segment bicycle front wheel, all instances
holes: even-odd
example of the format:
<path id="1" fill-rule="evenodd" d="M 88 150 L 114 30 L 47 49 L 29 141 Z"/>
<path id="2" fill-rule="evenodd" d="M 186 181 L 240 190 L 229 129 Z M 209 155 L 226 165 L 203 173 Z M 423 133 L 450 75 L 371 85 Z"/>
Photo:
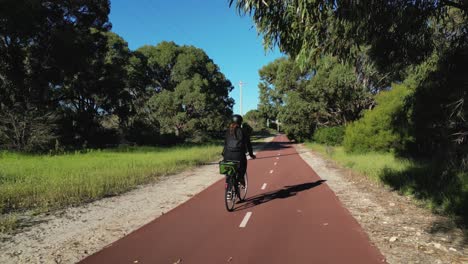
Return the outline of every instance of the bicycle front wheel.
<path id="1" fill-rule="evenodd" d="M 225 193 L 225 201 L 226 209 L 230 212 L 234 210 L 234 208 L 236 201 L 237 196 L 234 181 L 234 176 L 230 176 L 226 184 Z"/>

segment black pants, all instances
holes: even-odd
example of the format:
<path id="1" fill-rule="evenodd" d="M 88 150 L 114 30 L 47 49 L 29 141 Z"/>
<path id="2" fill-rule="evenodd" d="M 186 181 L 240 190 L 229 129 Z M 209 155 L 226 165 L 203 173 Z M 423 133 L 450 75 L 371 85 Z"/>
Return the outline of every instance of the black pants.
<path id="1" fill-rule="evenodd" d="M 243 181 L 244 177 L 243 177 L 246 172 L 247 168 L 247 159 L 245 153 L 241 152 L 232 152 L 226 151 L 224 154 L 224 160 L 239 161 L 240 163 L 239 176 L 241 181 Z M 227 176 L 226 179 L 227 181 Z"/>

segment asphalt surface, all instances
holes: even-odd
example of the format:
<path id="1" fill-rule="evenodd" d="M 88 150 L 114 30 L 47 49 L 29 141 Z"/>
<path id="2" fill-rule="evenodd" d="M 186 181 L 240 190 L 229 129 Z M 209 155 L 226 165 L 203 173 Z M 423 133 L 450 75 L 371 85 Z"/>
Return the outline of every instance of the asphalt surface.
<path id="1" fill-rule="evenodd" d="M 285 136 L 278 136 L 259 153 L 256 160 L 248 160 L 249 188 L 246 202 L 237 204 L 234 212 L 227 212 L 224 203 L 224 180 L 217 182 L 188 201 L 100 251 L 84 259 L 81 263 L 169 263 L 297 263 L 385 263 L 384 257 L 370 242 L 368 237 L 356 221 L 342 205 L 326 183 L 326 179 L 321 179 L 305 161 L 304 162 Z"/>

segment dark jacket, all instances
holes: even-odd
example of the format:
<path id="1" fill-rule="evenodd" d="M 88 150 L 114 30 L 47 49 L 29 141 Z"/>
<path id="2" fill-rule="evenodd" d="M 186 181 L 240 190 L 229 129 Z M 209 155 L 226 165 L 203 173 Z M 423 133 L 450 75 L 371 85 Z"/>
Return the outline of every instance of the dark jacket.
<path id="1" fill-rule="evenodd" d="M 238 153 L 244 155 L 244 157 L 247 152 L 251 155 L 253 155 L 252 144 L 251 146 L 250 136 L 248 133 L 239 127 L 235 129 L 235 133 L 231 134 L 228 129 L 226 133 L 223 152 L 223 155 L 229 153 Z"/>

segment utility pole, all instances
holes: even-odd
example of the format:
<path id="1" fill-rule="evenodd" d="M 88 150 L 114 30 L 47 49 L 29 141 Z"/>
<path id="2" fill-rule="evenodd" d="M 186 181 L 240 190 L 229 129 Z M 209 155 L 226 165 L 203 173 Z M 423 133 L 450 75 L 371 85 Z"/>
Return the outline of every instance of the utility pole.
<path id="1" fill-rule="evenodd" d="M 243 104 L 242 95 L 242 89 L 243 85 L 244 85 L 248 84 L 241 81 L 239 81 L 240 93 L 240 115 L 243 115 L 242 108 L 242 102 Z"/>

